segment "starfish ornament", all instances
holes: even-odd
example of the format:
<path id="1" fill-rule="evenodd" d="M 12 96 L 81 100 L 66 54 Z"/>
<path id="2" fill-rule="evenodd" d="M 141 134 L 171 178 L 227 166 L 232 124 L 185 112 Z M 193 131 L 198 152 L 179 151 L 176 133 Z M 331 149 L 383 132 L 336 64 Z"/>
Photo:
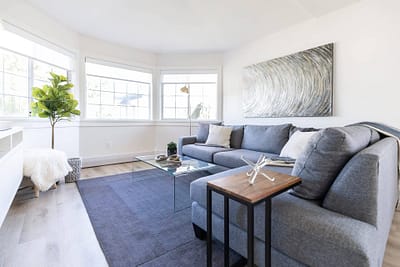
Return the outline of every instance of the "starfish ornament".
<path id="1" fill-rule="evenodd" d="M 275 178 L 273 177 L 268 176 L 266 173 L 262 172 L 260 172 L 263 167 L 271 163 L 272 161 L 273 160 L 269 159 L 264 155 L 260 155 L 260 156 L 255 164 L 251 161 L 247 159 L 245 159 L 242 155 L 241 158 L 242 160 L 252 168 L 252 169 L 247 172 L 246 174 L 249 178 L 249 182 L 251 185 L 254 184 L 258 174 L 260 174 L 262 175 L 269 180 L 273 182 L 274 180 L 275 182 Z"/>

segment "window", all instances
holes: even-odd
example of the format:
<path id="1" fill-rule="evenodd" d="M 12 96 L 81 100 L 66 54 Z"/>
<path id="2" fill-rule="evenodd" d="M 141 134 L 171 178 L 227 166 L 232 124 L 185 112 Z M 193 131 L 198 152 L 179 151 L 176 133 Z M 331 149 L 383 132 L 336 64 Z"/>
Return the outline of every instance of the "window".
<path id="1" fill-rule="evenodd" d="M 217 85 L 218 75 L 215 71 L 214 73 L 178 74 L 162 74 L 161 78 L 162 96 L 162 119 L 187 119 L 198 120 L 216 120 L 218 112 L 218 94 Z M 181 90 L 184 86 L 189 90 Z"/>
<path id="2" fill-rule="evenodd" d="M 31 93 L 32 86 L 42 86 L 48 82 L 49 72 L 54 72 L 65 76 L 69 76 L 69 72 L 71 68 L 71 58 L 63 54 L 33 42 L 9 31 L 4 30 L 0 30 L 0 116 L 25 117 L 29 117 L 30 105 L 32 100 Z"/>
<path id="3" fill-rule="evenodd" d="M 124 68 L 104 65 L 95 63 L 87 62 L 86 67 L 87 93 L 87 108 L 86 117 L 97 119 L 129 119 L 146 120 L 150 119 L 150 95 L 152 84 L 152 74 L 148 72 L 142 72 Z"/>

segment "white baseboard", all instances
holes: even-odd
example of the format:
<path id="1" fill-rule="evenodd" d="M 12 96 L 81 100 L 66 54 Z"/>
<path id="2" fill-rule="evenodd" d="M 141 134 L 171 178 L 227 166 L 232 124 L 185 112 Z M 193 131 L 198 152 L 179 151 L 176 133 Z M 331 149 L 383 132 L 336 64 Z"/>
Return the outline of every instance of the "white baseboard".
<path id="1" fill-rule="evenodd" d="M 134 161 L 136 156 L 145 155 L 151 155 L 157 153 L 154 151 L 149 151 L 147 152 L 126 153 L 116 154 L 112 154 L 99 156 L 91 157 L 82 157 L 82 167 L 91 167 L 105 165 L 121 163 Z"/>

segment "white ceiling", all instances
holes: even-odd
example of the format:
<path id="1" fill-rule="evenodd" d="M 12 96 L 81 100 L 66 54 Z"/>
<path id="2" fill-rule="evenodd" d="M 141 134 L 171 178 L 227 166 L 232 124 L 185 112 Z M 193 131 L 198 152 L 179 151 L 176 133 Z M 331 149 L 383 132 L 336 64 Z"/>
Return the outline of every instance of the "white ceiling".
<path id="1" fill-rule="evenodd" d="M 360 0 L 70 0 L 66 1 L 58 0 L 26 0 L 34 6 L 42 10 L 48 15 L 59 21 L 79 33 L 115 43 L 159 53 L 174 52 L 212 52 L 225 51 L 239 46 L 250 41 L 308 19 L 314 18 L 359 1 Z"/>

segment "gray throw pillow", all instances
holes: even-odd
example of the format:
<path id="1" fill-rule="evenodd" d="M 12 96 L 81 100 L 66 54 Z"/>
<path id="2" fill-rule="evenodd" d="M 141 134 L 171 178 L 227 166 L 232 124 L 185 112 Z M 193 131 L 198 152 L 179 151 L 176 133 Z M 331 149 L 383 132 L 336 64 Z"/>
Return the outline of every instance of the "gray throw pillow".
<path id="1" fill-rule="evenodd" d="M 282 125 L 246 125 L 244 129 L 244 133 L 241 148 L 246 149 L 258 151 L 271 153 L 280 154 L 283 147 L 287 142 L 289 138 L 289 132 L 292 124 L 284 124 Z"/>
<path id="2" fill-rule="evenodd" d="M 211 124 L 215 125 L 219 125 L 223 124 L 220 122 L 216 122 L 218 123 L 199 123 L 199 126 L 198 131 L 196 137 L 197 135 L 197 139 L 196 141 L 200 143 L 205 143 L 208 137 L 209 131 L 209 125 Z"/>
<path id="3" fill-rule="evenodd" d="M 294 187 L 291 193 L 297 196 L 307 199 L 322 199 L 341 170 L 352 156 L 363 149 L 369 144 L 371 137 L 371 132 L 368 128 L 361 126 L 352 126 L 348 127 L 341 127 L 327 128 L 318 132 L 313 136 L 305 149 L 304 153 L 297 159 L 291 175 L 302 177 L 302 183 L 298 186 Z"/>
<path id="4" fill-rule="evenodd" d="M 242 125 L 225 125 L 232 128 L 230 143 L 230 147 L 233 148 L 240 149 L 241 147 L 243 136 L 244 130 L 244 126 Z"/>

